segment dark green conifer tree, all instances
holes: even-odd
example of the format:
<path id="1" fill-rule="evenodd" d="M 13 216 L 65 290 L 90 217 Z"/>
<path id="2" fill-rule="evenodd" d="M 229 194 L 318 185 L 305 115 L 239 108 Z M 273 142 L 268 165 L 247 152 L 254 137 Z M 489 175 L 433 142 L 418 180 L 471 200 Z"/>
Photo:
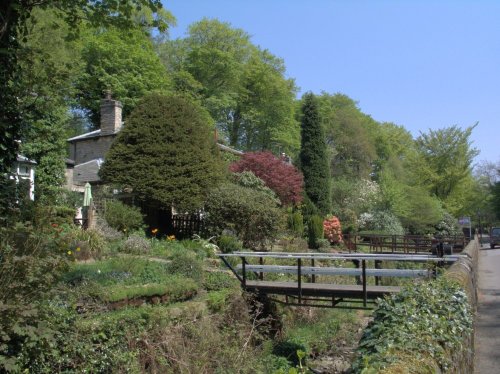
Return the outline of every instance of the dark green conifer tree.
<path id="1" fill-rule="evenodd" d="M 149 206 L 166 209 L 173 205 L 179 210 L 188 211 L 201 207 L 208 189 L 217 184 L 223 173 L 223 167 L 213 134 L 210 117 L 202 107 L 185 98 L 152 94 L 142 100 L 127 119 L 125 124 L 107 154 L 105 162 L 100 171 L 100 176 L 105 182 L 131 188 L 135 196 Z"/>
<path id="2" fill-rule="evenodd" d="M 328 214 L 331 210 L 331 184 L 329 164 L 329 160 L 324 132 L 321 123 L 317 98 L 311 93 L 306 93 L 303 98 L 301 129 L 301 139 L 300 164 L 304 177 L 305 192 L 308 197 L 323 215 Z"/>

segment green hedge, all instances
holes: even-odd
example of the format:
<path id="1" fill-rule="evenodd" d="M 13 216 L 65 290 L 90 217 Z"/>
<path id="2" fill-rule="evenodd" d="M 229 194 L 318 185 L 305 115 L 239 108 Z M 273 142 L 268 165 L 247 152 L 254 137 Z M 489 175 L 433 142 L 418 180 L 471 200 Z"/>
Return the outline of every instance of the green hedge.
<path id="1" fill-rule="evenodd" d="M 237 185 L 231 183 L 227 183 L 217 187 L 210 192 L 205 203 L 205 210 L 207 214 L 206 224 L 208 232 L 212 235 L 220 236 L 226 230 L 230 231 L 242 241 L 245 248 L 265 248 L 266 242 L 274 239 L 284 224 L 283 220 L 284 216 L 274 200 L 266 193 Z"/>
<path id="2" fill-rule="evenodd" d="M 138 207 L 130 206 L 116 200 L 111 200 L 106 202 L 104 217 L 109 226 L 121 232 L 130 232 L 134 230 L 139 230 L 144 227 L 143 216 Z"/>
<path id="3" fill-rule="evenodd" d="M 323 239 L 323 218 L 317 215 L 313 215 L 309 218 L 308 225 L 308 242 L 309 248 L 314 249 L 318 249 L 320 245 L 319 239 Z"/>

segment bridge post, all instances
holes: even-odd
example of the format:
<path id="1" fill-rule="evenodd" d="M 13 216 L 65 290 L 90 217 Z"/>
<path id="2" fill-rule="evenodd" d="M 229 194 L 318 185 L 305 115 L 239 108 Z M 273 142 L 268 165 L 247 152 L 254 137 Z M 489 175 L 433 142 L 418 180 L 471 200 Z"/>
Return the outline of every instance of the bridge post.
<path id="1" fill-rule="evenodd" d="M 299 257 L 297 261 L 298 265 L 298 273 L 297 271 L 298 277 L 298 301 L 300 305 L 302 302 L 302 291 L 301 276 L 302 268 L 301 270 L 302 263 L 302 259 L 300 258 Z"/>
<path id="2" fill-rule="evenodd" d="M 356 259 L 353 259 L 352 262 L 357 269 L 361 268 L 360 267 L 360 260 Z M 362 284 L 362 280 L 361 280 L 360 276 L 357 275 L 355 278 L 356 278 L 356 283 L 357 285 Z"/>
<path id="3" fill-rule="evenodd" d="M 366 307 L 367 305 L 367 297 L 366 278 L 366 260 L 363 259 L 362 262 L 362 277 L 363 295 L 363 306 Z"/>
<path id="4" fill-rule="evenodd" d="M 382 261 L 378 260 L 375 260 L 375 269 L 381 269 Z M 380 276 L 376 276 L 375 279 L 375 284 L 378 286 L 380 283 L 381 278 Z"/>
<path id="5" fill-rule="evenodd" d="M 242 263 L 242 280 L 242 284 L 245 291 L 246 289 L 246 264 L 245 257 L 241 257 Z"/>
<path id="6" fill-rule="evenodd" d="M 315 262 L 314 258 L 311 258 L 311 267 L 314 267 L 315 266 Z M 316 279 L 316 276 L 313 272 L 312 277 L 312 283 L 315 283 Z"/>
<path id="7" fill-rule="evenodd" d="M 259 264 L 261 265 L 265 264 L 264 263 L 263 257 L 259 257 Z M 262 270 L 259 274 L 259 279 L 262 280 L 263 280 L 263 274 Z"/>

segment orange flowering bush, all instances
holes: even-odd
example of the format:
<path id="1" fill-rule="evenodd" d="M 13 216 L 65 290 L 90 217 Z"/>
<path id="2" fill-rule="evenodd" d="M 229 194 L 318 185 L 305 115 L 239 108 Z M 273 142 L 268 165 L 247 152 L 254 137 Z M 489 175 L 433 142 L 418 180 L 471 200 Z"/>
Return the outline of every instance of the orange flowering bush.
<path id="1" fill-rule="evenodd" d="M 327 218 L 323 221 L 323 225 L 324 237 L 329 240 L 331 244 L 340 243 L 343 241 L 340 220 L 335 216 L 327 216 Z"/>

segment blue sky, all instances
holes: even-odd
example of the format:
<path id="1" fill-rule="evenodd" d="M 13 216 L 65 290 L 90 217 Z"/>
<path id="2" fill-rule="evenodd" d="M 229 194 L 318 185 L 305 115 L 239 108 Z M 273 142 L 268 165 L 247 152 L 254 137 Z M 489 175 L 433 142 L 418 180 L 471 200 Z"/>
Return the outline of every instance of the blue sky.
<path id="1" fill-rule="evenodd" d="M 472 134 L 473 145 L 481 151 L 476 160 L 500 161 L 500 1 L 436 1 L 401 1 L 253 0 L 163 0 L 165 6 L 177 19 L 177 26 L 170 29 L 170 37 L 175 38 L 184 36 L 190 24 L 205 17 L 219 19 L 244 30 L 252 36 L 252 42 L 284 59 L 288 76 L 295 79 L 301 94 L 307 91 L 336 93 L 341 92 L 358 101 L 361 110 L 378 121 L 393 122 L 406 128 L 415 136 L 425 131 L 457 125 L 463 128 L 480 122 Z"/>

